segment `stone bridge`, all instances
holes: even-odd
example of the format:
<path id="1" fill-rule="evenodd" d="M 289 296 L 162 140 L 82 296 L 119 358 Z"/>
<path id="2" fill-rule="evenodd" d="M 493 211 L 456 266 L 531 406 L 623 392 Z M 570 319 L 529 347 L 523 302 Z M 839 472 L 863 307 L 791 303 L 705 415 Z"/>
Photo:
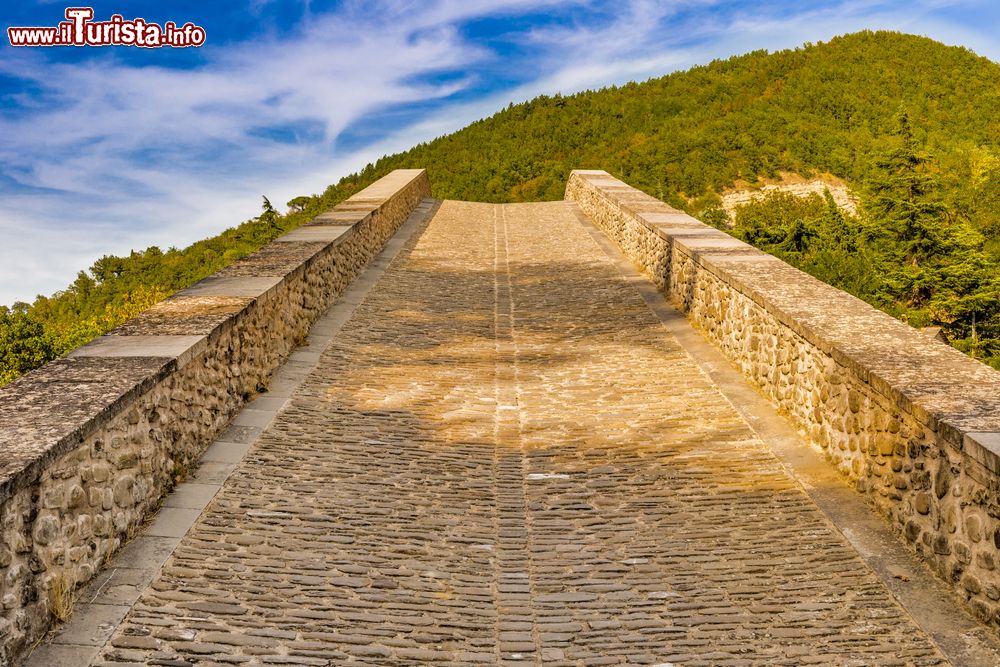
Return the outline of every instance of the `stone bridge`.
<path id="1" fill-rule="evenodd" d="M 598 171 L 573 171 L 563 202 L 501 205 L 433 200 L 423 170 L 399 170 L 254 254 L 152 308 L 113 332 L 0 390 L 0 664 L 55 665 L 723 665 L 997 665 L 1000 618 L 1000 455 L 1000 374 L 776 260 Z"/>

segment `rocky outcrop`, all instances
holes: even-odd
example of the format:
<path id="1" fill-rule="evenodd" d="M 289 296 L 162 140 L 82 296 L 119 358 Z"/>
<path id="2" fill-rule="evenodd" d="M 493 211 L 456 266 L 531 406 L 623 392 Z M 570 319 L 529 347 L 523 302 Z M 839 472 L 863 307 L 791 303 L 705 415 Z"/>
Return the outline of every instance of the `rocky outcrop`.
<path id="1" fill-rule="evenodd" d="M 858 215 L 858 200 L 856 195 L 843 183 L 817 178 L 809 181 L 765 184 L 757 188 L 735 190 L 721 195 L 722 205 L 730 222 L 735 221 L 736 212 L 739 207 L 763 199 L 770 194 L 776 192 L 784 192 L 797 197 L 803 198 L 815 195 L 823 196 L 825 191 L 829 190 L 836 204 L 841 210 L 850 215 Z"/>

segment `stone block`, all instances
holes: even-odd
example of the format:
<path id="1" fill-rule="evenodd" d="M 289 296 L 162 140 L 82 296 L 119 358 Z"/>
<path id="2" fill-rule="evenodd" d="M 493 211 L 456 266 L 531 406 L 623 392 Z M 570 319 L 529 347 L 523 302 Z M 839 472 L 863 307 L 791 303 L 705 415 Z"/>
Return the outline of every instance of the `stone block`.
<path id="1" fill-rule="evenodd" d="M 259 298 L 269 292 L 282 282 L 282 278 L 278 276 L 248 277 L 225 277 L 211 276 L 186 289 L 179 291 L 175 296 L 194 297 L 206 297 L 213 296 L 236 297 Z"/>
<path id="2" fill-rule="evenodd" d="M 350 225 L 314 225 L 294 230 L 275 239 L 276 242 L 290 243 L 293 242 L 333 242 L 351 233 L 354 228 Z"/>
<path id="3" fill-rule="evenodd" d="M 176 359 L 179 364 L 186 363 L 205 347 L 206 341 L 205 336 L 122 336 L 108 335 L 99 338 L 71 352 L 68 358 L 91 357 L 162 357 Z"/>

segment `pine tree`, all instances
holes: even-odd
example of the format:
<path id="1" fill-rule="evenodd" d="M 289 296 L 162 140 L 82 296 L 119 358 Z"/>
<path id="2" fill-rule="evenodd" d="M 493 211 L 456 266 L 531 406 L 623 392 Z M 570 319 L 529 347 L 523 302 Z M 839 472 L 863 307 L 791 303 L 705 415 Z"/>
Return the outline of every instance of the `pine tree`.
<path id="1" fill-rule="evenodd" d="M 866 209 L 877 229 L 889 235 L 903 255 L 897 258 L 910 265 L 917 266 L 947 250 L 948 240 L 945 228 L 946 208 L 940 197 L 940 182 L 930 170 L 930 158 L 915 139 L 908 113 L 904 109 L 895 116 L 895 132 L 884 140 L 885 147 L 874 156 L 873 170 L 866 184 L 868 193 Z"/>

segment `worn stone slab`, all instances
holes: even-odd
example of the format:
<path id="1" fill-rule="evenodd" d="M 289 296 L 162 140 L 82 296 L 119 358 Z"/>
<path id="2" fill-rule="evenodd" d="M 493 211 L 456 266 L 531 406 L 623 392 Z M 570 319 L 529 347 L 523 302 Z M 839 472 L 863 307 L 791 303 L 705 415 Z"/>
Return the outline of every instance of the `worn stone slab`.
<path id="1" fill-rule="evenodd" d="M 782 263 L 781 260 L 773 256 L 762 252 L 750 253 L 744 251 L 737 253 L 707 253 L 702 256 L 702 260 L 708 265 L 721 267 L 730 262 L 740 262 L 772 264 L 777 263 Z"/>
<path id="2" fill-rule="evenodd" d="M 105 335 L 74 350 L 67 355 L 70 358 L 93 357 L 163 357 L 176 359 L 178 366 L 183 366 L 206 347 L 208 337 L 200 335 Z"/>
<path id="3" fill-rule="evenodd" d="M 354 202 L 367 199 L 382 199 L 405 187 L 412 181 L 421 177 L 424 173 L 424 169 L 397 169 L 389 174 L 350 197 L 346 203 Z"/>
<path id="4" fill-rule="evenodd" d="M 217 440 L 228 442 L 251 444 L 254 443 L 261 432 L 261 427 L 247 425 L 231 424 L 220 436 Z"/>
<path id="5" fill-rule="evenodd" d="M 159 568 L 170 554 L 179 542 L 179 538 L 166 536 L 152 536 L 140 535 L 132 540 L 117 553 L 111 563 L 111 567 L 139 569 Z"/>
<path id="6" fill-rule="evenodd" d="M 980 463 L 983 469 L 987 473 L 977 480 L 982 484 L 987 485 L 996 484 L 996 476 L 1000 475 L 1000 431 L 992 432 L 964 432 L 963 437 L 963 447 L 968 456 Z"/>
<path id="7" fill-rule="evenodd" d="M 158 511 L 151 524 L 146 530 L 144 534 L 155 537 L 183 537 L 191 527 L 201 512 L 200 508 L 189 508 L 166 505 Z M 213 485 L 195 483 L 196 486 L 211 486 Z"/>
<path id="8" fill-rule="evenodd" d="M 99 647 L 90 645 L 54 644 L 47 644 L 37 648 L 25 663 L 23 667 L 47 667 L 81 665 L 89 665 L 99 655 Z"/>
<path id="9" fill-rule="evenodd" d="M 210 446 L 202 456 L 201 460 L 203 464 L 212 462 L 225 463 L 238 463 L 250 448 L 250 443 L 244 443 L 217 441 Z"/>
<path id="10" fill-rule="evenodd" d="M 227 457 L 218 450 L 213 451 L 213 455 L 219 454 L 219 459 L 207 460 L 204 455 L 197 468 L 190 476 L 190 481 L 197 483 L 221 485 L 234 469 L 249 447 L 240 447 L 238 455 L 234 452 Z M 219 461 L 221 457 L 230 458 L 232 461 Z M 236 443 L 226 443 L 232 445 Z"/>
<path id="11" fill-rule="evenodd" d="M 129 610 L 129 605 L 83 604 L 77 610 L 72 620 L 55 631 L 50 643 L 57 645 L 100 646 L 104 644 Z"/>
<path id="12" fill-rule="evenodd" d="M 303 270 L 308 263 L 322 254 L 330 244 L 324 242 L 302 242 L 292 243 L 271 243 L 260 250 L 229 265 L 214 275 L 225 278 L 241 278 L 270 276 L 284 278 Z"/>
<path id="13" fill-rule="evenodd" d="M 275 241 L 280 242 L 331 242 L 348 237 L 354 228 L 349 225 L 312 225 L 310 226 L 304 226 L 278 237 Z"/>
<path id="14" fill-rule="evenodd" d="M 299 383 L 308 373 L 311 369 L 313 364 L 308 361 L 293 361 L 287 363 L 277 372 L 272 376 L 272 383 L 278 383 L 288 381 Z"/>
<path id="15" fill-rule="evenodd" d="M 287 402 L 287 398 L 273 395 L 269 392 L 264 394 L 259 395 L 247 403 L 245 409 L 254 410 L 264 410 L 276 412 L 282 408 Z"/>
<path id="16" fill-rule="evenodd" d="M 746 245 L 738 240 L 728 236 L 720 236 L 705 234 L 703 235 L 692 235 L 684 237 L 678 237 L 676 243 L 687 250 L 694 252 L 699 252 L 705 249 L 715 250 L 716 249 L 728 249 L 739 250 L 743 255 L 747 253 Z"/>
<path id="17" fill-rule="evenodd" d="M 704 224 L 685 214 L 678 212 L 640 211 L 636 214 L 646 221 L 650 223 L 658 226 L 684 228 L 693 226 L 700 227 Z"/>
<path id="18" fill-rule="evenodd" d="M 177 486 L 165 500 L 163 504 L 163 508 L 177 508 L 201 510 L 209 503 L 219 489 L 218 485 L 193 482 L 183 482 Z"/>
<path id="19" fill-rule="evenodd" d="M 355 210 L 334 210 L 321 216 L 318 216 L 311 221 L 303 225 L 302 229 L 307 229 L 312 227 L 353 226 L 357 225 L 371 216 L 373 211 L 366 209 L 361 211 Z"/>
<path id="20" fill-rule="evenodd" d="M 336 207 L 328 211 L 317 216 L 311 223 L 317 225 L 353 225 L 368 217 L 373 212 L 377 209 L 377 205 L 370 202 L 353 202 L 345 201 Z"/>
<path id="21" fill-rule="evenodd" d="M 264 276 L 222 277 L 214 275 L 197 283 L 193 286 L 177 292 L 175 296 L 202 297 L 238 297 L 257 298 L 266 294 L 282 281 L 282 276 Z"/>
<path id="22" fill-rule="evenodd" d="M 231 423 L 235 426 L 248 426 L 262 429 L 267 427 L 274 418 L 274 412 L 268 410 L 244 409 L 240 413 Z"/>
<path id="23" fill-rule="evenodd" d="M 356 194 L 350 198 L 342 202 L 329 212 L 332 215 L 342 212 L 374 212 L 378 207 L 378 202 L 383 201 L 381 198 L 359 198 Z"/>
<path id="24" fill-rule="evenodd" d="M 155 305 L 112 330 L 109 335 L 131 336 L 144 335 L 209 335 L 232 322 L 237 315 L 247 310 L 256 297 L 212 296 L 197 296 L 175 295 Z"/>
<path id="25" fill-rule="evenodd" d="M 600 187 L 628 187 L 625 183 L 613 178 L 595 178 L 589 178 L 589 182 L 594 185 Z"/>
<path id="26" fill-rule="evenodd" d="M 680 238 L 687 239 L 703 237 L 718 237 L 719 231 L 701 224 L 698 226 L 686 226 L 668 225 L 656 225 L 655 228 L 661 235 L 665 235 L 665 238 Z"/>
<path id="27" fill-rule="evenodd" d="M 80 600 L 85 604 L 122 605 L 133 605 L 137 600 L 142 592 L 155 577 L 159 567 L 141 568 L 114 567 L 99 573 L 81 593 Z"/>
<path id="28" fill-rule="evenodd" d="M 311 348 L 307 346 L 303 346 L 291 354 L 288 361 L 293 364 L 300 363 L 309 364 L 311 367 L 321 356 L 322 350 L 315 346 Z M 345 295 L 344 302 L 353 305 L 357 305 L 360 301 Z"/>

